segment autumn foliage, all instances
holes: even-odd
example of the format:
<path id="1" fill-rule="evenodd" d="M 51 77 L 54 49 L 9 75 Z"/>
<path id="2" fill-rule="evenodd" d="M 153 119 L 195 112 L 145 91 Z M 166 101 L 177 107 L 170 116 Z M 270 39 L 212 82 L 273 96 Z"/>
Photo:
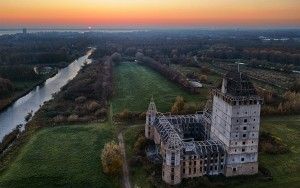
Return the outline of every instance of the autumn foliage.
<path id="1" fill-rule="evenodd" d="M 110 142 L 105 145 L 103 151 L 102 149 L 101 158 L 102 166 L 104 173 L 108 174 L 113 175 L 119 174 L 122 168 L 123 162 L 120 146 L 114 142 Z"/>

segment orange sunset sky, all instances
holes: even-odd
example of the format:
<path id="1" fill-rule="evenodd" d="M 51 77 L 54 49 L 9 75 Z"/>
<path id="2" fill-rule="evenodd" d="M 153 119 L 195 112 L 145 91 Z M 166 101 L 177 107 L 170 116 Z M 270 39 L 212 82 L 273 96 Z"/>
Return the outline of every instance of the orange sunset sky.
<path id="1" fill-rule="evenodd" d="M 0 26 L 91 26 L 95 27 L 100 26 L 300 26 L 300 0 L 0 0 Z"/>

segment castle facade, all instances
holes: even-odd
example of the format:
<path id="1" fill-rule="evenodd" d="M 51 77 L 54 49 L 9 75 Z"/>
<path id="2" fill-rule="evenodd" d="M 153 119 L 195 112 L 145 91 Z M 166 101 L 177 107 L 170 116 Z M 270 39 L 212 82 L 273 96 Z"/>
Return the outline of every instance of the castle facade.
<path id="1" fill-rule="evenodd" d="M 206 175 L 217 175 L 222 174 L 226 176 L 247 175 L 257 174 L 258 170 L 258 148 L 260 117 L 260 112 L 262 101 L 256 92 L 252 84 L 247 76 L 239 72 L 233 72 L 223 77 L 222 87 L 212 91 L 212 104 L 208 104 L 203 112 L 189 115 L 173 115 L 169 113 L 164 114 L 157 111 L 153 98 L 150 102 L 146 116 L 145 131 L 146 138 L 154 141 L 157 152 L 151 152 L 160 156 L 162 167 L 162 179 L 167 183 L 173 185 L 180 184 L 183 178 L 191 178 Z"/>

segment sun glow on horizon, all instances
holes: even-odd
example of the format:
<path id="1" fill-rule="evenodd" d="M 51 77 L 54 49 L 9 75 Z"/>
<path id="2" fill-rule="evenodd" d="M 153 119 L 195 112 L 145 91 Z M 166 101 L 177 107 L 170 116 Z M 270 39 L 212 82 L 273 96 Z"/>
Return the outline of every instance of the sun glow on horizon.
<path id="1" fill-rule="evenodd" d="M 69 0 L 20 0 L 6 1 L 0 0 L 0 26 L 41 25 L 71 25 L 96 26 L 100 25 L 115 26 L 119 25 L 122 26 L 233 26 L 237 25 L 248 26 L 262 26 L 266 25 L 273 26 L 289 25 L 294 26 L 300 26 L 300 0 L 270 0 L 266 1 L 260 0 Z"/>

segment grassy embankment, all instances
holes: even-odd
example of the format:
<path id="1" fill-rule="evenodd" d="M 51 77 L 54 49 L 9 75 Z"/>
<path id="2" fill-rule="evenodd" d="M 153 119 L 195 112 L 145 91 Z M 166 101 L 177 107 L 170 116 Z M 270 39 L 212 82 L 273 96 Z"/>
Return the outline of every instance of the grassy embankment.
<path id="1" fill-rule="evenodd" d="M 159 112 L 166 112 L 170 111 L 170 109 L 177 95 L 178 96 L 182 96 L 186 101 L 186 102 L 204 106 L 207 98 L 207 88 L 203 88 L 203 90 L 200 94 L 196 95 L 192 95 L 185 91 L 175 84 L 169 81 L 161 75 L 147 67 L 142 66 L 134 63 L 122 63 L 116 67 L 114 78 L 115 78 L 116 95 L 113 97 L 112 104 L 114 113 L 118 113 L 126 109 L 133 111 L 142 112 L 146 111 L 152 94 L 153 96 Z"/>
<path id="2" fill-rule="evenodd" d="M 11 165 L 9 169 L 0 176 L 0 187 L 52 187 L 56 186 L 71 187 L 119 187 L 120 183 L 119 178 L 106 176 L 101 170 L 100 153 L 105 143 L 116 138 L 115 133 L 115 128 L 107 123 L 105 124 L 96 124 L 84 125 L 64 126 L 44 129 L 35 134 L 30 140 L 21 150 L 16 160 Z"/>
<path id="3" fill-rule="evenodd" d="M 271 171 L 273 177 L 273 181 L 268 181 L 260 180 L 254 177 L 244 178 L 234 178 L 226 180 L 226 182 L 222 182 L 222 180 L 215 180 L 219 182 L 218 186 L 220 186 L 220 182 L 225 187 L 241 187 L 248 188 L 252 187 L 261 188 L 266 188 L 271 187 L 275 188 L 288 187 L 295 188 L 299 186 L 300 182 L 300 125 L 300 116 L 285 116 L 283 117 L 267 117 L 262 119 L 261 126 L 261 130 L 266 131 L 271 133 L 275 136 L 283 140 L 284 143 L 287 144 L 291 152 L 285 154 L 273 155 L 265 154 L 263 153 L 259 154 L 259 163 Z M 150 182 L 146 180 L 150 176 L 142 166 L 138 167 L 134 167 L 131 171 L 133 175 L 131 178 L 132 184 L 141 187 L 151 187 Z M 132 149 L 136 140 L 134 136 L 144 129 L 143 124 L 138 126 L 133 126 L 128 128 L 125 133 L 125 140 L 128 157 L 128 160 L 133 153 Z"/>

